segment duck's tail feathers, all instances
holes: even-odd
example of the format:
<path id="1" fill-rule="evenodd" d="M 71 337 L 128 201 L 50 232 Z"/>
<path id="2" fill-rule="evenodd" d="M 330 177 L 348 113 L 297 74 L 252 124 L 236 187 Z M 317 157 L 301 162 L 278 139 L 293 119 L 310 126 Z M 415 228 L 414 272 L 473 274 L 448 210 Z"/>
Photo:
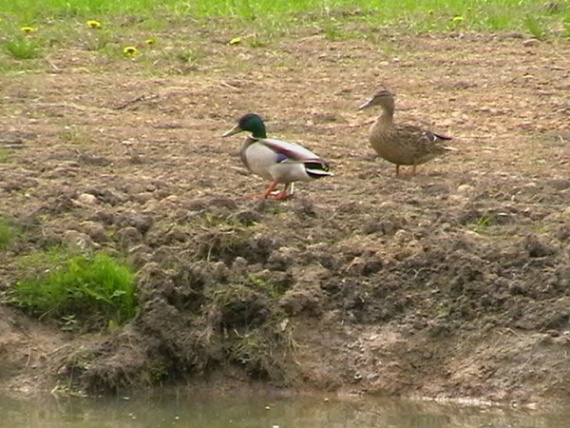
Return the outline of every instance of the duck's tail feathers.
<path id="1" fill-rule="evenodd" d="M 305 161 L 304 163 L 305 169 L 307 173 L 310 177 L 315 179 L 328 176 L 332 176 L 333 174 L 329 169 L 329 165 L 323 161 Z"/>

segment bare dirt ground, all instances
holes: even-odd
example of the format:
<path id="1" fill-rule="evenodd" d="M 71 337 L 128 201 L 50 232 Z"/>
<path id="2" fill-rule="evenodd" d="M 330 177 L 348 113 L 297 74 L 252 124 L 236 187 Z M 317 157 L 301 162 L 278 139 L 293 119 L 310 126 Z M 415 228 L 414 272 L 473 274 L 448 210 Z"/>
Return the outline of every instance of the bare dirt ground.
<path id="1" fill-rule="evenodd" d="M 0 285 L 7 290 L 22 274 L 15 260 L 24 253 L 63 244 L 126 254 L 137 270 L 141 312 L 129 326 L 110 334 L 63 333 L 54 325 L 31 320 L 11 307 L 0 307 L 0 384 L 9 389 L 30 392 L 72 385 L 89 390 L 112 390 L 124 387 L 179 382 L 262 382 L 285 387 L 404 396 L 540 403 L 570 402 L 570 68 L 570 40 L 529 43 L 521 35 L 398 35 L 366 30 L 367 38 L 330 41 L 318 32 L 292 35 L 264 46 L 228 45 L 223 35 L 202 31 L 188 40 L 199 45 L 203 57 L 191 64 L 158 59 L 154 64 L 115 59 L 84 50 L 55 50 L 42 61 L 43 71 L 2 76 L 0 107 L 5 160 L 0 165 L 0 212 L 27 233 L 28 239 L 0 254 Z M 236 154 L 243 137 L 219 138 L 245 112 L 259 112 L 266 120 L 269 136 L 304 143 L 329 161 L 336 176 L 298 185 L 295 197 L 284 202 L 250 200 L 268 183 L 246 173 Z M 420 167 L 417 176 L 394 177 L 394 166 L 376 158 L 366 139 L 374 113 L 356 110 L 382 83 L 398 94 L 396 120 L 420 124 L 451 135 L 458 152 Z"/>

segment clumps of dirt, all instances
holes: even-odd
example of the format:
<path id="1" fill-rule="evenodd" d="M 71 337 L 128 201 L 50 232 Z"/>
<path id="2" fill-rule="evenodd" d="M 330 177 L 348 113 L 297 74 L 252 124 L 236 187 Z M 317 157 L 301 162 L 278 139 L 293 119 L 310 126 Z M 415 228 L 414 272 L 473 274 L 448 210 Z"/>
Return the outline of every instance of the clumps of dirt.
<path id="1" fill-rule="evenodd" d="M 138 274 L 139 315 L 128 325 L 97 337 L 43 328 L 59 339 L 41 355 L 53 373 L 79 387 L 95 391 L 210 378 L 219 373 L 226 379 L 263 379 L 275 384 L 428 397 L 466 397 L 501 400 L 568 399 L 570 326 L 569 299 L 570 182 L 568 178 L 568 117 L 563 98 L 545 92 L 546 88 L 563 89 L 569 68 L 563 39 L 524 46 L 518 38 L 465 33 L 459 38 L 432 34 L 394 37 L 374 30 L 374 37 L 331 41 L 321 37 L 296 36 L 258 48 L 239 47 L 243 61 L 236 61 L 236 46 L 211 43 L 212 32 L 195 37 L 209 51 L 191 75 L 171 77 L 172 63 L 155 78 L 141 77 L 141 61 L 112 61 L 99 66 L 96 79 L 89 73 L 77 73 L 79 63 L 97 60 L 84 52 L 69 63 L 69 51 L 52 53 L 60 72 L 6 75 L 6 97 L 0 101 L 7 132 L 23 142 L 2 152 L 0 167 L 1 214 L 19 234 L 0 255 L 0 288 L 6 289 L 34 269 L 19 270 L 18 257 L 63 245 L 82 252 L 103 251 L 128 259 Z M 240 144 L 217 138 L 240 113 L 254 109 L 265 116 L 270 134 L 307 145 L 330 161 L 335 177 L 301 184 L 294 198 L 282 202 L 248 200 L 262 185 L 260 178 L 246 175 L 234 151 Z M 393 166 L 375 158 L 366 140 L 370 118 L 354 111 L 380 80 L 399 93 L 397 122 L 425 123 L 452 134 L 459 152 L 427 163 L 412 177 L 407 169 L 396 179 Z M 32 342 L 10 325 L 0 323 L 0 351 L 7 355 Z M 268 55 L 278 49 L 283 66 L 278 73 L 268 72 Z M 34 380 L 43 364 L 33 353 L 38 369 L 22 368 Z M 397 61 L 378 51 L 379 42 L 397 54 Z M 145 88 L 141 96 L 124 95 L 132 88 Z M 14 370 L 28 355 L 8 360 Z M 311 75 L 304 73 L 310 57 Z M 232 79 L 218 75 L 223 68 Z M 55 105 L 46 116 L 46 103 Z"/>
<path id="2" fill-rule="evenodd" d="M 81 349 L 81 358 L 71 354 L 59 372 L 73 379 L 79 388 L 90 391 L 116 391 L 122 388 L 168 382 L 184 376 L 207 376 L 214 371 L 232 370 L 243 377 L 285 384 L 290 382 L 292 359 L 295 347 L 288 321 L 287 304 L 280 304 L 280 299 L 293 285 L 293 277 L 286 272 L 287 258 L 271 257 L 280 247 L 277 240 L 248 229 L 252 215 L 247 214 L 245 224 L 238 219 L 245 213 L 258 213 L 257 208 L 242 211 L 234 204 L 220 204 L 215 200 L 210 204 L 194 205 L 202 214 L 188 217 L 180 227 L 161 233 L 151 230 L 140 245 L 138 237 L 132 244 L 131 253 L 142 244 L 148 250 L 148 260 L 140 269 L 137 274 L 139 314 L 129 326 L 86 352 Z M 119 233 L 118 239 L 129 249 L 123 233 Z M 278 270 L 263 269 L 265 262 Z"/>
<path id="3" fill-rule="evenodd" d="M 72 354 L 59 372 L 73 379 L 77 387 L 90 391 L 116 390 L 139 385 L 156 385 L 186 378 L 207 379 L 215 373 L 223 373 L 235 379 L 268 381 L 276 385 L 292 385 L 318 377 L 323 383 L 358 383 L 365 389 L 409 394 L 451 355 L 449 340 L 468 340 L 472 332 L 494 329 L 513 329 L 562 335 L 570 326 L 568 309 L 568 252 L 557 234 L 527 233 L 499 240 L 505 230 L 517 230 L 527 218 L 519 215 L 510 221 L 481 224 L 480 219 L 497 210 L 481 202 L 475 215 L 473 203 L 449 210 L 444 218 L 434 211 L 428 213 L 410 212 L 397 216 L 387 201 L 382 212 L 372 212 L 362 203 L 345 204 L 333 212 L 301 198 L 284 203 L 265 201 L 239 204 L 227 199 L 198 199 L 186 202 L 188 210 L 174 212 L 170 219 L 147 213 L 117 214 L 108 218 L 107 226 L 118 228 L 113 238 L 139 268 L 137 281 L 140 312 L 130 325 L 77 357 Z M 341 364 L 357 352 L 373 352 L 364 345 L 357 349 L 335 343 L 306 341 L 308 334 L 351 338 L 358 341 L 367 330 L 395 330 L 414 337 L 409 343 L 417 357 L 396 357 L 392 363 L 376 369 L 364 362 L 359 371 L 350 365 L 331 376 L 298 365 L 307 353 L 306 345 L 314 352 L 333 352 L 326 357 L 328 364 Z M 395 368 L 402 362 L 427 368 L 412 382 Z M 390 391 L 378 380 L 381 375 L 401 382 Z M 362 332 L 343 333 L 348 326 Z M 440 222 L 443 226 L 434 231 L 433 222 Z M 371 370 L 367 380 L 358 375 Z M 307 325 L 313 325 L 311 334 L 305 331 Z M 469 224 L 480 232 L 464 228 Z M 383 347 L 374 339 L 374 347 Z M 430 197 L 440 198 L 440 191 Z"/>
<path id="4" fill-rule="evenodd" d="M 513 349 L 528 352 L 538 365 L 544 357 L 539 344 L 551 337 L 551 354 L 558 356 L 570 326 L 569 299 L 570 258 L 565 241 L 570 229 L 563 210 L 548 212 L 536 199 L 535 188 L 513 185 L 521 204 L 500 195 L 493 183 L 479 184 L 485 189 L 477 193 L 474 186 L 456 191 L 452 185 L 434 184 L 421 187 L 421 204 L 416 193 L 396 181 L 381 202 L 352 199 L 331 207 L 300 197 L 284 202 L 266 201 L 249 202 L 217 197 L 182 200 L 157 194 L 162 202 L 144 207 L 113 205 L 119 190 L 74 192 L 59 195 L 72 205 L 60 205 L 57 198 L 45 201 L 42 207 L 66 207 L 55 212 L 64 220 L 39 240 L 29 239 L 27 246 L 62 244 L 91 248 L 108 248 L 125 255 L 137 271 L 138 314 L 130 324 L 96 340 L 66 349 L 50 361 L 51 373 L 57 373 L 62 383 L 90 392 L 111 391 L 222 376 L 247 382 L 253 380 L 280 386 L 305 385 L 318 388 L 348 388 L 362 391 L 407 395 L 459 394 L 528 401 L 530 396 L 521 390 L 503 396 L 501 389 L 519 364 Z M 44 212 L 40 210 L 15 220 L 27 232 L 40 233 Z M 507 350 L 495 336 L 509 334 Z M 69 212 L 83 213 L 84 221 L 67 217 Z M 547 385 L 550 375 L 543 373 L 536 379 Z M 502 383 L 487 373 L 503 373 Z M 127 190 L 123 201 L 133 200 Z"/>

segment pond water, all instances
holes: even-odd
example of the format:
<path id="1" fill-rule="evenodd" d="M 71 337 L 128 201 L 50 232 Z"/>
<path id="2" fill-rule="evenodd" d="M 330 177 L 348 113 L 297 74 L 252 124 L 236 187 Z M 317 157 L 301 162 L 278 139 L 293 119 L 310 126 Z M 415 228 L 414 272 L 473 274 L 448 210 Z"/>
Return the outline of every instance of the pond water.
<path id="1" fill-rule="evenodd" d="M 439 404 L 432 402 L 411 402 L 369 398 L 361 399 L 342 399 L 311 396 L 274 396 L 267 395 L 235 397 L 231 395 L 215 396 L 180 394 L 170 391 L 166 393 L 149 396 L 88 399 L 64 399 L 48 396 L 41 399 L 15 399 L 0 395 L 0 427 L 83 428 L 126 428 L 133 427 L 226 428 L 231 427 L 250 428 L 311 428 L 316 427 L 339 428 L 368 428 L 372 427 L 393 428 L 480 428 L 484 427 L 503 428 L 566 428 L 570 426 L 570 410 L 563 409 L 559 412 L 543 413 L 533 410 L 478 406 Z"/>

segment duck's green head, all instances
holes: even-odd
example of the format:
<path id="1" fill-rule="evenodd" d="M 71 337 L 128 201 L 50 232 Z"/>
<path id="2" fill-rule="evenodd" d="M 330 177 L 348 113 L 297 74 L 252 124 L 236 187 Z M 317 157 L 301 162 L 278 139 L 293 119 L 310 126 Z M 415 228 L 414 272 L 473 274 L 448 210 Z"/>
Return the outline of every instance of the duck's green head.
<path id="1" fill-rule="evenodd" d="M 237 125 L 229 131 L 223 134 L 223 138 L 224 137 L 230 136 L 243 131 L 247 131 L 251 133 L 254 138 L 267 138 L 265 127 L 264 123 L 262 119 L 259 115 L 252 113 L 248 113 L 241 117 L 238 121 Z"/>

